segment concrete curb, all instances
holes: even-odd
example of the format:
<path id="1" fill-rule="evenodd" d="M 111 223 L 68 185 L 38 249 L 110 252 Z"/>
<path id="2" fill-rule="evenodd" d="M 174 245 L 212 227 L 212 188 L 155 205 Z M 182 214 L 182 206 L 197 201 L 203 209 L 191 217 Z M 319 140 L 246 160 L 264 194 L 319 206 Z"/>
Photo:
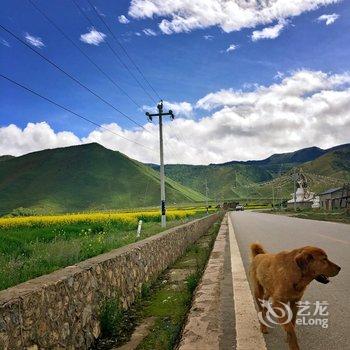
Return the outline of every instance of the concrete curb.
<path id="1" fill-rule="evenodd" d="M 227 233 L 227 214 L 223 220 L 217 237 L 206 268 L 201 281 L 196 290 L 193 303 L 185 326 L 182 333 L 182 337 L 177 350 L 212 350 L 219 349 L 221 332 L 220 327 L 220 286 L 223 275 L 225 252 Z"/>
<path id="2" fill-rule="evenodd" d="M 236 338 L 236 350 L 267 350 L 264 338 L 261 332 L 253 299 L 245 271 L 230 216 L 228 214 L 228 223 L 231 258 L 231 263 L 233 283 L 233 289 L 235 310 Z"/>

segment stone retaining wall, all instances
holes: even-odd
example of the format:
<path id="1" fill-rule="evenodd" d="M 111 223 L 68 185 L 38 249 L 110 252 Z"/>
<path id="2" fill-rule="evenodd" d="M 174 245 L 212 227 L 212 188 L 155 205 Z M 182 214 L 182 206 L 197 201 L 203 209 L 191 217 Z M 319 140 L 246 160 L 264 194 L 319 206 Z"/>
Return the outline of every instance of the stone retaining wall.
<path id="1" fill-rule="evenodd" d="M 106 253 L 44 276 L 34 279 L 0 292 L 0 350 L 47 349 L 88 349 L 100 333 L 99 311 L 101 303 L 107 298 L 119 297 L 125 309 L 129 307 L 140 292 L 142 284 L 155 277 L 182 255 L 187 247 L 198 239 L 220 217 L 217 213 L 204 218 L 196 220 L 169 230 L 133 244 Z"/>

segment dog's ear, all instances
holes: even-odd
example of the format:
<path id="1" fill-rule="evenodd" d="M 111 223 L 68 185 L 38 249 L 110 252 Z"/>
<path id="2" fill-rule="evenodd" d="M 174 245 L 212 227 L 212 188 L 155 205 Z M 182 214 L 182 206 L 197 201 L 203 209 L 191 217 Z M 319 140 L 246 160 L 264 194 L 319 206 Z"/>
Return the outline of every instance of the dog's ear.
<path id="1" fill-rule="evenodd" d="M 295 256 L 295 261 L 301 270 L 306 270 L 310 261 L 311 261 L 314 259 L 312 255 L 313 254 L 311 254 L 307 252 L 302 252 Z"/>

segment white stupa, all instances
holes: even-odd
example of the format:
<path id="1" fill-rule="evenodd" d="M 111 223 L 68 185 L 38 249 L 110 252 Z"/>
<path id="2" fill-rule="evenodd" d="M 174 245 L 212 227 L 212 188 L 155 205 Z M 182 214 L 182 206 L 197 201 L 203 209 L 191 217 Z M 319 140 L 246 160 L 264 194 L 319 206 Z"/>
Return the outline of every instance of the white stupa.
<path id="1" fill-rule="evenodd" d="M 315 203 L 315 193 L 310 191 L 309 192 L 307 181 L 305 176 L 301 173 L 299 173 L 296 181 L 298 187 L 294 196 L 294 193 L 291 194 L 292 198 L 287 203 L 288 206 L 294 206 L 294 202 L 298 207 L 313 207 Z M 319 198 L 318 200 L 318 206 L 319 204 Z"/>

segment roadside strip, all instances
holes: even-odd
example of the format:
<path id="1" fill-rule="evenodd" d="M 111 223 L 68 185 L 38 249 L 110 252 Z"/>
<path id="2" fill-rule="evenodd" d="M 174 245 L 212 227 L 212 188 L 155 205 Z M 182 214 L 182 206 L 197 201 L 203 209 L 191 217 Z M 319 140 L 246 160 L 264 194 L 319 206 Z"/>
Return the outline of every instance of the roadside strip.
<path id="1" fill-rule="evenodd" d="M 231 257 L 231 264 L 233 283 L 233 289 L 235 310 L 236 338 L 236 350 L 267 350 L 265 341 L 261 332 L 253 299 L 245 271 L 231 220 L 230 214 L 228 214 L 228 221 L 229 237 Z"/>
<path id="2" fill-rule="evenodd" d="M 177 350 L 219 350 L 220 346 L 220 337 L 222 334 L 220 327 L 220 286 L 223 275 L 225 255 L 225 249 L 227 233 L 227 213 L 223 220 L 207 265 L 200 283 L 197 288 L 195 293 L 191 309 L 188 316 L 186 325 L 183 330 L 181 340 Z"/>

